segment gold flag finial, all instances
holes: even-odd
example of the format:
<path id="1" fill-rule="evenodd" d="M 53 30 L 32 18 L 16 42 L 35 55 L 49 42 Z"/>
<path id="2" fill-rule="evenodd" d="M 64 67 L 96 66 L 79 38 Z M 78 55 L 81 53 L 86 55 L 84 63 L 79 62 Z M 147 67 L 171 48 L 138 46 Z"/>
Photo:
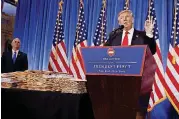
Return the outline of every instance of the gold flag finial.
<path id="1" fill-rule="evenodd" d="M 125 0 L 125 5 L 124 9 L 127 10 L 129 10 L 129 0 Z"/>
<path id="2" fill-rule="evenodd" d="M 64 2 L 62 1 L 64 0 L 61 0 L 59 3 L 59 8 L 62 13 L 62 6 Z"/>
<path id="3" fill-rule="evenodd" d="M 83 0 L 80 0 L 80 3 L 83 7 L 84 5 Z"/>
<path id="4" fill-rule="evenodd" d="M 106 6 L 106 0 L 103 0 L 102 2 L 104 6 L 105 8 Z"/>

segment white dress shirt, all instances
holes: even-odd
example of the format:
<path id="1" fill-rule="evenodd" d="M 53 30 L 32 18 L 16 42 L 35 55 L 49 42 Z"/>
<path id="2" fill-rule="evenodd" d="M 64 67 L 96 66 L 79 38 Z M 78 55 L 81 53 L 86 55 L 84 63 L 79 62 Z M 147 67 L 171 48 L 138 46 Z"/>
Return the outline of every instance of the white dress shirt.
<path id="1" fill-rule="evenodd" d="M 134 28 L 131 28 L 128 32 L 128 45 L 131 45 L 132 41 L 133 34 L 134 32 Z M 125 36 L 125 32 L 127 31 L 123 30 L 122 38 L 121 43 L 122 44 Z M 153 34 L 150 33 L 146 33 L 146 36 L 150 37 L 148 38 L 153 38 Z"/>
<path id="2" fill-rule="evenodd" d="M 131 28 L 128 32 L 128 45 L 131 45 L 133 35 L 134 31 L 134 28 Z M 127 31 L 123 30 L 122 38 L 121 43 L 122 44 L 125 36 L 125 32 Z"/>
<path id="3" fill-rule="evenodd" d="M 14 52 L 16 52 L 16 58 L 17 58 L 19 50 L 14 51 L 12 48 L 12 59 L 14 55 Z"/>

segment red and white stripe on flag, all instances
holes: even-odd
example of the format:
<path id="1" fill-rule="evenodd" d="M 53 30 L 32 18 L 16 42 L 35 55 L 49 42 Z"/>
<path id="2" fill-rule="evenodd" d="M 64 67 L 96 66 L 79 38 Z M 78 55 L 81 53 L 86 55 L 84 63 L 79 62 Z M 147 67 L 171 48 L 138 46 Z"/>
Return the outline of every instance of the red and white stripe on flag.
<path id="1" fill-rule="evenodd" d="M 165 80 L 164 79 L 164 70 L 162 60 L 161 50 L 160 48 L 159 35 L 157 22 L 155 10 L 154 4 L 154 0 L 151 0 L 149 4 L 149 8 L 148 15 L 149 16 L 155 21 L 153 32 L 154 38 L 156 42 L 156 53 L 154 54 L 154 58 L 156 62 L 156 66 L 155 77 L 154 83 L 152 89 L 152 90 L 149 101 L 148 111 L 152 110 L 153 107 L 160 102 L 165 98 L 166 98 L 166 96 L 163 84 Z"/>
<path id="2" fill-rule="evenodd" d="M 69 71 L 68 62 L 66 52 L 65 44 L 62 40 L 62 42 L 58 44 L 57 48 L 52 45 L 52 49 L 50 55 L 48 69 L 51 71 L 59 72 L 68 73 Z"/>
<path id="3" fill-rule="evenodd" d="M 155 74 L 155 78 L 154 83 L 152 88 L 153 92 L 152 90 L 151 95 L 149 101 L 149 105 L 148 109 L 149 111 L 157 104 L 164 99 L 165 99 L 166 96 L 163 84 L 164 80 L 165 82 L 164 77 L 164 72 L 162 60 L 160 47 L 159 40 L 156 40 L 157 46 L 157 50 L 154 56 L 154 58 L 156 62 L 157 65 Z"/>
<path id="4" fill-rule="evenodd" d="M 165 87 L 167 95 L 167 96 L 174 107 L 178 113 L 179 115 L 179 0 L 175 0 L 174 7 L 174 12 L 172 24 L 172 29 L 170 42 L 168 55 L 167 60 L 167 65 L 166 69 L 165 78 L 166 82 Z"/>
<path id="5" fill-rule="evenodd" d="M 82 60 L 81 52 L 80 51 L 80 47 L 86 47 L 87 45 L 87 32 L 85 20 L 84 10 L 84 6 L 82 0 L 80 0 L 80 4 L 78 17 L 78 21 L 76 31 L 76 37 L 74 43 L 73 49 L 72 51 L 72 55 L 70 63 L 70 74 L 71 74 L 76 78 L 84 80 L 85 78 L 85 74 L 83 65 Z"/>
<path id="6" fill-rule="evenodd" d="M 79 44 L 78 45 L 76 49 L 74 48 L 73 47 L 72 57 L 70 63 L 70 75 L 71 73 L 74 77 L 75 78 L 81 79 L 84 80 L 85 78 L 85 74 L 83 65 L 82 60 L 81 52 L 80 51 L 80 47 L 86 47 L 87 45 L 87 43 L 85 39 L 84 41 Z"/>
<path id="7" fill-rule="evenodd" d="M 166 82 L 165 87 L 167 94 L 167 95 L 169 99 L 173 105 L 174 107 L 177 111 L 179 114 L 179 45 L 177 45 L 174 49 L 170 44 L 169 51 L 167 61 L 167 65 L 166 69 L 165 78 Z"/>
<path id="8" fill-rule="evenodd" d="M 69 72 L 69 68 L 68 63 L 66 52 L 66 47 L 64 41 L 64 32 L 62 18 L 62 3 L 64 2 L 61 2 L 59 8 L 56 20 L 56 23 L 54 33 L 53 39 L 52 48 L 50 55 L 48 69 L 51 71 L 67 73 Z"/>

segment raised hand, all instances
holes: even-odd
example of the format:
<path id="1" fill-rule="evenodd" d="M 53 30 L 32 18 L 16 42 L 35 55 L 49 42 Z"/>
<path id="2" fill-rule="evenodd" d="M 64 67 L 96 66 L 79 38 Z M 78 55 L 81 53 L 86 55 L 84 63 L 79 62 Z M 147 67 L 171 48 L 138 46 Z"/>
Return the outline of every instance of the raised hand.
<path id="1" fill-rule="evenodd" d="M 145 24 L 144 29 L 145 27 L 146 34 L 150 34 L 153 35 L 153 30 L 155 22 L 156 21 L 154 21 L 152 16 L 148 16 L 150 17 L 145 21 Z"/>

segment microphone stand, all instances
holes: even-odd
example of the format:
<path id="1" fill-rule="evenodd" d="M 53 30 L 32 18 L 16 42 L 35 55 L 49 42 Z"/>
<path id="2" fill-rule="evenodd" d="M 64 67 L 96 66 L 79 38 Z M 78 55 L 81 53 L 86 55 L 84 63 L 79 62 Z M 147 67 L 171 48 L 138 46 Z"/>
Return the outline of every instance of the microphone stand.
<path id="1" fill-rule="evenodd" d="M 109 38 L 105 45 L 105 46 L 109 46 L 109 41 L 112 41 L 119 33 L 123 31 L 124 25 L 119 26 L 121 27 L 115 29 L 109 34 Z"/>

